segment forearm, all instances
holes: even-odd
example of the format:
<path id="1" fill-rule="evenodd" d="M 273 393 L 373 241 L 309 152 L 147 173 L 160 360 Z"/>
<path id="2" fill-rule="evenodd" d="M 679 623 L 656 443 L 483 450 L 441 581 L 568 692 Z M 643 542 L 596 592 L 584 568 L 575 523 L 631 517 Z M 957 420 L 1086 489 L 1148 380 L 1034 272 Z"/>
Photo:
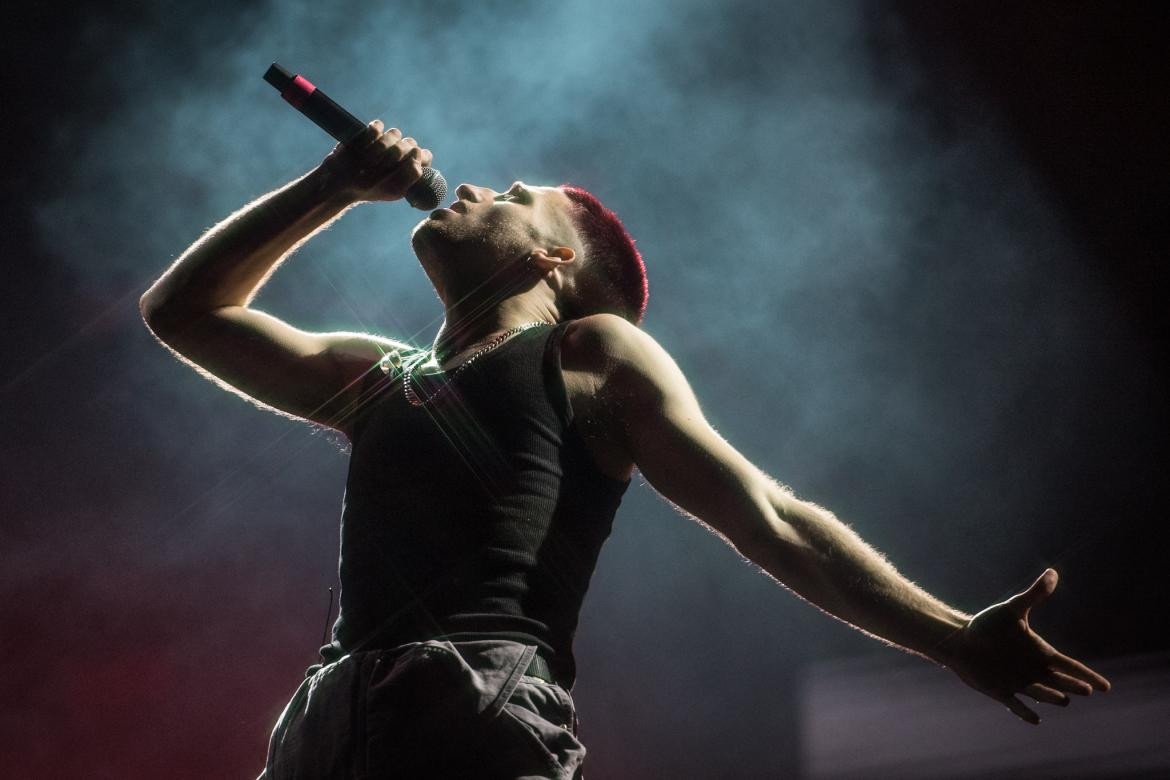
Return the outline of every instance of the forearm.
<path id="1" fill-rule="evenodd" d="M 182 320 L 224 306 L 247 305 L 281 261 L 301 243 L 336 219 L 355 202 L 347 190 L 333 182 L 326 168 L 318 167 L 288 184 L 253 201 L 212 228 L 182 254 L 142 297 L 142 311 L 148 318 Z"/>
<path id="2" fill-rule="evenodd" d="M 774 510 L 760 523 L 761 530 L 747 542 L 736 544 L 740 551 L 797 594 L 832 615 L 872 635 L 944 664 L 946 660 L 940 649 L 946 640 L 970 620 L 970 616 L 946 605 L 903 577 L 892 565 L 829 512 L 810 503 L 799 500 L 775 485 L 765 504 Z"/>

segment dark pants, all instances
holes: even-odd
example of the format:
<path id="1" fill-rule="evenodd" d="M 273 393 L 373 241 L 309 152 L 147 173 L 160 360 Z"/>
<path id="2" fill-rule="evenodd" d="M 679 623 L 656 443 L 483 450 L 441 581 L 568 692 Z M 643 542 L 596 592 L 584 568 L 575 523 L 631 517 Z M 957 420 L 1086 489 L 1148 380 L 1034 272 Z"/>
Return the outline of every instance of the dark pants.
<path id="1" fill-rule="evenodd" d="M 304 680 L 281 715 L 272 734 L 266 768 L 260 780 L 373 780 L 377 778 L 461 778 L 517 780 L 524 778 L 580 779 L 585 749 L 577 738 L 577 720 L 572 700 L 565 688 L 524 674 L 537 648 L 505 640 L 457 642 L 430 640 L 394 648 L 350 654 L 320 668 Z"/>

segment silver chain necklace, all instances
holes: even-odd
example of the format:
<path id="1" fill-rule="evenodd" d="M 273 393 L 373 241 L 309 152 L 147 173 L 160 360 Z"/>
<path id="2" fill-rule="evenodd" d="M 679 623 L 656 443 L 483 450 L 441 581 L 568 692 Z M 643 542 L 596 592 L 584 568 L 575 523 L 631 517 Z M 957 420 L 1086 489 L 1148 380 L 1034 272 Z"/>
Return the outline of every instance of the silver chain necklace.
<path id="1" fill-rule="evenodd" d="M 420 398 L 416 393 L 413 387 L 413 374 L 415 366 L 420 365 L 422 361 L 404 361 L 402 366 L 403 386 L 404 394 L 409 403 L 417 407 L 428 404 L 445 393 L 451 386 L 456 377 L 469 367 L 479 358 L 497 348 L 512 337 L 522 332 L 537 326 L 552 324 L 541 321 L 528 323 L 509 329 L 493 339 L 458 366 L 438 389 L 424 398 Z M 434 355 L 433 349 L 430 354 Z"/>

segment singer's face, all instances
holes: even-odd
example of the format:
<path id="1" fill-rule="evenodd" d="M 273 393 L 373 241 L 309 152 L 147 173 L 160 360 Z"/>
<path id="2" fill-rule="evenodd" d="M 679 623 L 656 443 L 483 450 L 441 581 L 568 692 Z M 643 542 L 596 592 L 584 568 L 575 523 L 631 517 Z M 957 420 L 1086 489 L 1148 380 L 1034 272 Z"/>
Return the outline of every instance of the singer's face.
<path id="1" fill-rule="evenodd" d="M 449 302 L 451 295 L 465 295 L 471 290 L 506 275 L 499 272 L 523 260 L 536 248 L 547 248 L 556 244 L 567 245 L 575 231 L 568 215 L 571 202 L 559 188 L 530 186 L 518 181 L 503 192 L 463 183 L 455 189 L 456 199 L 449 207 L 435 210 L 412 230 L 412 245 L 421 263 L 444 302 Z"/>

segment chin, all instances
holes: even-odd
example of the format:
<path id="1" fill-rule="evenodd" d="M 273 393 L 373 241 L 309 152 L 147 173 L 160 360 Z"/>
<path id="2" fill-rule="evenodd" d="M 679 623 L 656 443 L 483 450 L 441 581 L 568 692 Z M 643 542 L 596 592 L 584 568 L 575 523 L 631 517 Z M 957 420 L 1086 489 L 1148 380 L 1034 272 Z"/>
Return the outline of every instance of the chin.
<path id="1" fill-rule="evenodd" d="M 433 258 L 445 253 L 443 249 L 450 242 L 445 240 L 443 226 L 430 219 L 425 219 L 417 224 L 412 230 L 410 238 L 412 247 L 416 255 L 421 259 L 429 256 Z"/>
<path id="2" fill-rule="evenodd" d="M 410 234 L 412 244 L 416 244 L 420 241 L 427 241 L 429 233 L 433 232 L 435 226 L 432 224 L 433 220 L 428 217 L 422 220 L 413 227 Z"/>

